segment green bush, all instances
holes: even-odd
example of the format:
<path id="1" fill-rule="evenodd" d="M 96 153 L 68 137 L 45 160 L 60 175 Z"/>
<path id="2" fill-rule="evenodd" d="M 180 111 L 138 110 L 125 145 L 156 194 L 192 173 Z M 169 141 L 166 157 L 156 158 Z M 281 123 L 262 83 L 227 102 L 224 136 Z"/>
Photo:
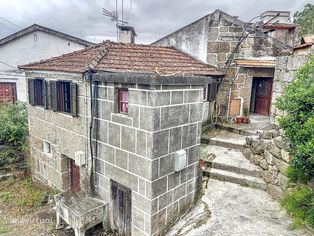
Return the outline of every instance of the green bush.
<path id="1" fill-rule="evenodd" d="M 294 216 L 295 219 L 293 227 L 297 227 L 306 224 L 314 228 L 314 56 L 303 67 L 298 70 L 297 78 L 292 83 L 288 85 L 284 92 L 283 96 L 277 99 L 276 106 L 280 109 L 287 112 L 287 115 L 279 120 L 279 125 L 283 128 L 285 135 L 291 143 L 291 147 L 289 151 L 293 158 L 290 162 L 290 166 L 287 171 L 290 182 L 295 182 L 294 188 L 288 190 L 288 191 L 283 202 L 284 207 Z"/>
<path id="2" fill-rule="evenodd" d="M 8 163 L 13 163 L 18 161 L 23 158 L 23 152 L 27 146 L 27 134 L 28 130 L 26 105 L 23 103 L 17 103 L 13 104 L 0 105 L 0 144 L 4 145 L 0 151 L 0 164 L 2 165 Z"/>
<path id="3" fill-rule="evenodd" d="M 294 224 L 293 223 L 294 228 L 301 226 L 303 222 L 314 228 L 314 194 L 313 189 L 312 191 L 310 187 L 304 185 L 300 185 L 296 187 L 285 196 L 283 203 L 284 206 L 290 214 L 291 213 L 295 217 Z"/>
<path id="4" fill-rule="evenodd" d="M 279 120 L 279 124 L 284 130 L 285 135 L 289 140 L 291 144 L 290 152 L 294 158 L 291 161 L 291 166 L 288 174 L 292 181 L 297 182 L 299 181 L 305 183 L 313 182 L 314 178 L 314 56 L 309 61 L 309 62 L 299 69 L 297 79 L 287 86 L 282 97 L 277 100 L 276 106 L 280 109 L 287 112 L 287 115 Z"/>

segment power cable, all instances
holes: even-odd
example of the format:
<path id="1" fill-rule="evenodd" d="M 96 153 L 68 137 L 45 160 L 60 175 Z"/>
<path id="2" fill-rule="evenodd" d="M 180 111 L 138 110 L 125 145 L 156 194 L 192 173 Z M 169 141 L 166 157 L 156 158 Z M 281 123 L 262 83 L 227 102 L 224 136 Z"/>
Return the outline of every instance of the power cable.
<path id="1" fill-rule="evenodd" d="M 2 17 L 0 17 L 0 19 L 1 19 L 6 22 L 20 29 L 24 29 L 23 28 L 8 20 Z"/>

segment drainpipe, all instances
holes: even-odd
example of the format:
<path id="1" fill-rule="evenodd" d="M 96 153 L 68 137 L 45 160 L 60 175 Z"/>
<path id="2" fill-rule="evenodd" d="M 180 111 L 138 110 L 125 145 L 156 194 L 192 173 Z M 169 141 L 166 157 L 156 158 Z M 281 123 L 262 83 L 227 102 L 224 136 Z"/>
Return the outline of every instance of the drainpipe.
<path id="1" fill-rule="evenodd" d="M 90 172 L 91 170 L 90 177 L 90 185 L 91 195 L 94 196 L 95 194 L 95 181 L 94 166 L 94 162 L 93 143 L 93 139 L 92 141 L 93 135 L 94 115 L 94 111 L 95 107 L 94 104 L 96 97 L 95 98 L 96 92 L 95 94 L 96 89 L 94 86 L 94 95 L 93 97 L 92 76 L 94 72 L 93 69 L 89 67 L 87 73 L 87 79 L 89 83 L 90 87 L 90 114 L 89 133 L 89 141 L 91 160 L 91 165 Z"/>

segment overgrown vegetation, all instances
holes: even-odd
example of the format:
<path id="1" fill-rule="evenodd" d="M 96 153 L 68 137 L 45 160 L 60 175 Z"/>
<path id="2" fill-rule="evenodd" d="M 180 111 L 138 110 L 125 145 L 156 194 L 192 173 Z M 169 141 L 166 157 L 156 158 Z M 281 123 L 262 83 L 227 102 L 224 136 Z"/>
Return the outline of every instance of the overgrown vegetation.
<path id="1" fill-rule="evenodd" d="M 27 146 L 27 133 L 28 129 L 27 124 L 27 116 L 26 105 L 23 103 L 17 103 L 11 104 L 1 105 L 0 110 L 0 144 L 4 145 L 0 151 L 0 165 L 16 162 L 23 158 L 23 153 Z"/>
<path id="2" fill-rule="evenodd" d="M 306 4 L 308 5 L 305 5 L 304 10 L 299 12 L 298 10 L 294 15 L 294 23 L 296 23 L 300 25 L 299 34 L 299 36 L 303 36 L 309 34 L 313 34 L 314 32 L 314 5 L 310 4 Z"/>
<path id="3" fill-rule="evenodd" d="M 296 80 L 287 86 L 282 97 L 277 100 L 276 106 L 280 109 L 287 112 L 286 116 L 280 119 L 279 123 L 291 144 L 290 153 L 293 157 L 290 163 L 290 166 L 287 173 L 293 187 L 288 192 L 284 201 L 284 205 L 289 212 L 295 217 L 295 222 L 294 226 L 298 226 L 305 223 L 314 228 L 314 57 L 312 57 L 309 62 L 299 69 Z"/>
<path id="4" fill-rule="evenodd" d="M 23 213 L 27 212 L 31 212 L 36 210 L 42 205 L 44 198 L 49 195 L 53 196 L 56 192 L 46 187 L 37 185 L 33 182 L 29 176 L 18 179 L 11 178 L 7 180 L 0 183 L 0 199 L 5 203 L 10 205 L 10 206 L 19 208 L 19 211 Z"/>

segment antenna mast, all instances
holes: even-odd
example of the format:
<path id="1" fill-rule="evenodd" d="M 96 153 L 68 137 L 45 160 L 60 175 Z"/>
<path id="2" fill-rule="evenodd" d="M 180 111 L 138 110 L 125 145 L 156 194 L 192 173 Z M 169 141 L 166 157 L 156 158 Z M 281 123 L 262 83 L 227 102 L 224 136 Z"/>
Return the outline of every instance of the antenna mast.
<path id="1" fill-rule="evenodd" d="M 117 34 L 117 43 L 119 40 L 119 28 L 118 30 L 119 22 L 121 25 L 128 24 L 128 22 L 124 20 L 124 0 L 121 0 L 121 12 L 122 12 L 121 16 L 121 20 L 119 19 L 118 4 L 118 0 L 115 1 L 116 6 L 115 7 L 115 11 L 110 11 L 104 8 L 102 10 L 102 14 L 105 16 L 109 17 L 112 22 L 116 22 Z M 132 1 L 130 0 L 130 3 L 132 9 Z"/>

